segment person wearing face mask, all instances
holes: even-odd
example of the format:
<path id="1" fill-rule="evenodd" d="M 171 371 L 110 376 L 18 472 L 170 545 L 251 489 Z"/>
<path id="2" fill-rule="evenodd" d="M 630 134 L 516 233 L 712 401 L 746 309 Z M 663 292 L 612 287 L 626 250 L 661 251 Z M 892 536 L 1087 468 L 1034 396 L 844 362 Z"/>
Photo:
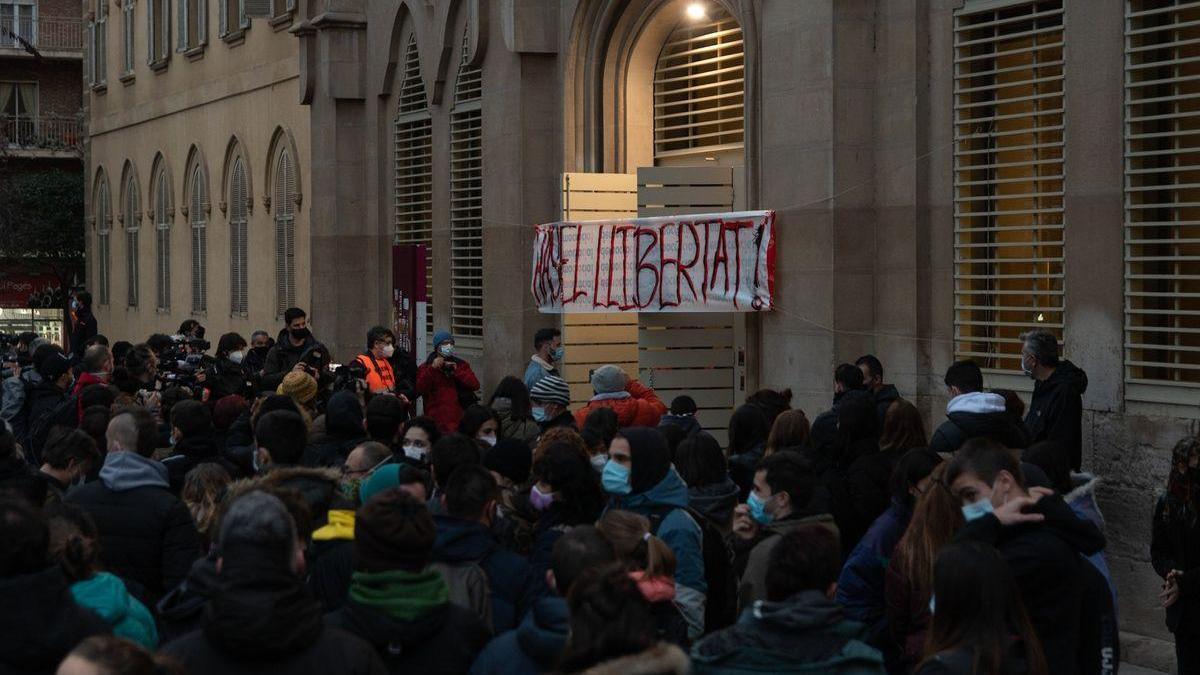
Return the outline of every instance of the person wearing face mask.
<path id="1" fill-rule="evenodd" d="M 204 385 L 210 391 L 209 400 L 215 401 L 230 395 L 249 396 L 251 392 L 250 378 L 244 364 L 246 356 L 247 342 L 240 334 L 231 332 L 222 335 L 218 341 L 214 364 L 208 368 L 205 376 Z"/>
<path id="2" fill-rule="evenodd" d="M 303 354 L 317 342 L 308 327 L 307 315 L 302 309 L 294 307 L 286 310 L 284 314 L 285 328 L 281 331 L 277 343 L 266 355 L 260 387 L 264 390 L 275 390 L 288 373 L 294 371 L 303 371 L 315 376 L 310 367 L 300 361 Z"/>
<path id="3" fill-rule="evenodd" d="M 38 473 L 47 485 L 47 503 L 59 502 L 70 487 L 83 481 L 90 470 L 101 462 L 101 455 L 92 439 L 84 432 L 76 429 L 52 434 L 43 450 L 43 463 Z"/>
<path id="4" fill-rule="evenodd" d="M 531 390 L 541 379 L 547 376 L 561 376 L 560 372 L 556 364 L 562 364 L 565 352 L 562 342 L 561 331 L 554 328 L 544 328 L 538 330 L 534 336 L 534 353 L 531 357 L 523 378 L 526 388 Z"/>
<path id="5" fill-rule="evenodd" d="M 1101 654 L 1084 648 L 1100 633 L 1102 611 L 1087 611 L 1091 603 L 1106 601 L 1111 612 L 1111 600 L 1101 575 L 1080 556 L 1092 555 L 1105 547 L 1104 537 L 1092 522 L 1079 518 L 1061 498 L 1044 488 L 1026 489 L 1021 468 L 1014 454 L 992 440 L 975 439 L 963 445 L 949 464 L 944 480 L 961 505 L 966 524 L 956 537 L 955 541 L 978 541 L 994 546 L 1012 569 L 1020 594 L 1044 648 L 1049 673 L 1095 672 Z"/>
<path id="6" fill-rule="evenodd" d="M 742 609 L 750 608 L 757 601 L 766 599 L 766 579 L 771 552 L 786 534 L 808 524 L 818 524 L 838 536 L 838 529 L 832 515 L 810 508 L 818 481 L 811 464 L 797 451 L 781 451 L 762 459 L 754 475 L 753 486 L 746 503 L 735 508 L 733 523 L 737 567 L 742 567 L 738 592 L 739 604 Z"/>
<path id="7" fill-rule="evenodd" d="M 97 321 L 92 311 L 92 296 L 87 290 L 76 294 L 71 303 L 73 318 L 70 340 L 72 353 L 81 358 L 88 341 L 99 333 Z"/>
<path id="8" fill-rule="evenodd" d="M 434 334 L 433 351 L 417 371 L 416 393 L 424 398 L 426 415 L 435 420 L 442 434 L 454 433 L 458 428 L 465 408 L 476 402 L 475 392 L 479 390 L 480 384 L 469 363 L 456 355 L 454 338 L 448 331 L 442 330 Z"/>
<path id="9" fill-rule="evenodd" d="M 390 360 L 395 352 L 395 337 L 393 332 L 382 326 L 374 326 L 367 332 L 366 351 L 356 359 L 366 368 L 367 374 L 366 380 L 368 389 L 372 394 L 394 392 L 396 388 L 396 381 Z"/>
<path id="10" fill-rule="evenodd" d="M 400 452 L 397 456 L 398 461 L 424 470 L 428 470 L 430 463 L 429 455 L 435 443 L 440 439 L 441 435 L 435 422 L 430 417 L 420 416 L 412 419 L 405 423 L 400 443 Z"/>
<path id="11" fill-rule="evenodd" d="M 1082 396 L 1089 385 L 1086 373 L 1069 361 L 1059 358 L 1057 337 L 1046 329 L 1037 329 L 1022 335 L 1021 368 L 1026 375 L 1035 380 L 1034 390 L 1024 421 L 1031 443 L 1049 440 L 1056 441 L 1066 449 L 1073 471 L 1080 471 L 1082 459 Z"/>
<path id="12" fill-rule="evenodd" d="M 486 451 L 495 446 L 499 438 L 500 420 L 494 411 L 487 406 L 476 404 L 467 408 L 464 412 L 458 426 L 458 432 L 479 442 L 482 449 Z"/>
<path id="13" fill-rule="evenodd" d="M 534 466 L 534 484 L 528 488 L 528 502 L 538 516 L 533 526 L 530 562 L 537 576 L 542 577 L 551 566 L 553 550 L 557 541 L 573 528 L 594 523 L 603 509 L 604 497 L 597 474 L 592 469 L 590 463 L 574 444 L 557 440 L 543 451 Z"/>
<path id="14" fill-rule="evenodd" d="M 255 330 L 250 337 L 250 344 L 244 359 L 243 364 L 248 372 L 254 375 L 260 374 L 265 366 L 266 357 L 275 342 L 265 330 Z"/>
<path id="15" fill-rule="evenodd" d="M 555 375 L 547 375 L 539 380 L 530 390 L 529 396 L 532 404 L 532 416 L 544 432 L 555 427 L 565 427 L 576 429 L 576 421 L 569 409 L 570 401 L 570 391 L 568 383 L 560 377 Z"/>

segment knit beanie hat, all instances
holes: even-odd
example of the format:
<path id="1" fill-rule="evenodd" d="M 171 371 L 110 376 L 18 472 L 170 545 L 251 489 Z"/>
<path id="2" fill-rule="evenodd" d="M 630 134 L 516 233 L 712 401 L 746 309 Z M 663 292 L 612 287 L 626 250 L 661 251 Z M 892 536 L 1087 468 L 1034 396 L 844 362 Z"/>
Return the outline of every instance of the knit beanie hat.
<path id="1" fill-rule="evenodd" d="M 400 464 L 386 464 L 376 469 L 361 485 L 359 492 L 361 503 L 365 505 L 376 495 L 385 491 L 399 486 L 399 476 Z"/>
<path id="2" fill-rule="evenodd" d="M 38 374 L 45 380 L 49 382 L 53 382 L 57 380 L 70 369 L 70 364 L 66 357 L 58 353 L 54 353 L 46 356 L 37 369 Z"/>
<path id="3" fill-rule="evenodd" d="M 534 384 L 530 391 L 530 399 L 537 402 L 554 403 L 566 406 L 570 405 L 570 391 L 568 383 L 562 378 L 554 375 L 545 375 Z"/>
<path id="4" fill-rule="evenodd" d="M 355 518 L 353 556 L 356 569 L 371 572 L 381 572 L 393 570 L 420 571 L 428 565 L 436 536 L 435 523 L 426 506 L 401 490 L 392 490 L 367 503 L 359 509 Z"/>
<path id="5" fill-rule="evenodd" d="M 659 430 L 645 427 L 635 427 L 621 430 L 620 435 L 629 443 L 631 462 L 630 483 L 633 494 L 641 494 L 651 489 L 664 479 L 671 467 L 670 451 L 666 438 Z"/>
<path id="6" fill-rule="evenodd" d="M 439 330 L 434 333 L 432 346 L 435 351 L 439 346 L 445 342 L 453 340 L 452 334 L 446 330 Z"/>
<path id="7" fill-rule="evenodd" d="M 624 370 L 615 365 L 604 365 L 594 371 L 591 377 L 591 382 L 593 389 L 596 394 L 616 393 L 624 390 L 628 381 L 628 377 Z"/>
<path id="8" fill-rule="evenodd" d="M 310 403 L 315 398 L 317 391 L 317 381 L 306 373 L 294 371 L 287 373 L 276 391 L 277 394 L 286 395 L 303 405 Z"/>
<path id="9" fill-rule="evenodd" d="M 532 462 L 532 452 L 527 445 L 516 439 L 503 439 L 488 451 L 483 463 L 486 468 L 497 473 L 518 485 L 523 483 L 528 479 Z"/>

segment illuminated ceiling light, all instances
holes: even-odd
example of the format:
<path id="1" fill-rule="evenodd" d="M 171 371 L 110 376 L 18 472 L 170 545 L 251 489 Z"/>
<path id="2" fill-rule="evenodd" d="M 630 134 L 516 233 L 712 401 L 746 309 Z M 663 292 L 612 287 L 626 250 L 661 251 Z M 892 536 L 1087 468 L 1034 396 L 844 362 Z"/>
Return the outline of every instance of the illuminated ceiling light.
<path id="1" fill-rule="evenodd" d="M 689 19 L 697 21 L 706 18 L 707 14 L 705 6 L 700 2 L 691 2 L 686 9 L 686 14 Z"/>
<path id="2" fill-rule="evenodd" d="M 1038 322 L 1043 322 L 1045 321 L 1045 317 L 1043 313 L 1039 313 L 1036 318 L 1037 323 Z"/>

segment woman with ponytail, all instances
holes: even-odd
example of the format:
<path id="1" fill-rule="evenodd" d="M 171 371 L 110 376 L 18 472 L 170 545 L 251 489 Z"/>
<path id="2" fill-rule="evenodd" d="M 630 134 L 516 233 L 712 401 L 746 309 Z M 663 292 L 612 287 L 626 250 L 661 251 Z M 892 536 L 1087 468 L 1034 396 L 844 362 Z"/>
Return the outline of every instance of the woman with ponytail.
<path id="1" fill-rule="evenodd" d="M 148 609 L 129 593 L 123 581 L 111 573 L 100 571 L 100 555 L 97 528 L 87 512 L 72 504 L 60 504 L 49 509 L 50 554 L 62 569 L 77 604 L 92 611 L 111 626 L 114 634 L 131 640 L 149 649 L 157 648 L 158 636 L 154 620 Z"/>
<path id="2" fill-rule="evenodd" d="M 676 557 L 668 545 L 651 532 L 652 522 L 644 516 L 629 511 L 609 510 L 597 524 L 597 529 L 612 544 L 618 560 L 628 571 L 630 577 L 651 607 L 651 612 L 658 629 L 657 639 L 686 648 L 689 643 L 687 636 L 687 624 L 675 602 L 675 585 Z"/>

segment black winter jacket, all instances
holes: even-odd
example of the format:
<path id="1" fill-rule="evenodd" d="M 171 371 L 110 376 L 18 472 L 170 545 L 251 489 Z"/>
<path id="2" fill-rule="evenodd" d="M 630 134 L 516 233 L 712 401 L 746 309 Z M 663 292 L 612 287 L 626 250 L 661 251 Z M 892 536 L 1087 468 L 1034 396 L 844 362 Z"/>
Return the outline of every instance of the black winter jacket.
<path id="1" fill-rule="evenodd" d="M 1179 599 L 1166 610 L 1166 626 L 1180 639 L 1200 639 L 1200 519 L 1195 514 L 1168 516 L 1168 511 L 1181 509 L 1168 509 L 1168 502 L 1176 498 L 1165 494 L 1158 500 L 1154 511 L 1151 544 L 1151 559 L 1155 572 L 1164 579 L 1171 570 L 1176 569 L 1184 572 L 1178 582 L 1180 590 Z"/>
<path id="2" fill-rule="evenodd" d="M 82 640 L 93 635 L 109 633 L 111 628 L 99 617 L 77 605 L 59 567 L 55 565 L 39 572 L 0 579 L 0 600 L 5 605 L 0 614 L 0 673 L 19 673 L 23 674 L 54 673 L 62 659 Z"/>
<path id="3" fill-rule="evenodd" d="M 266 390 L 275 391 L 286 375 L 296 366 L 304 352 L 316 343 L 315 339 L 310 333 L 302 345 L 298 347 L 292 345 L 284 330 L 275 346 L 268 352 L 264 362 L 263 371 L 259 384 L 260 390 Z"/>
<path id="4" fill-rule="evenodd" d="M 201 627 L 203 622 L 203 611 L 211 597 L 215 595 L 219 588 L 219 582 L 216 568 L 217 552 L 195 561 L 186 580 L 167 593 L 157 605 L 160 644 L 165 644 L 173 640 Z"/>
<path id="5" fill-rule="evenodd" d="M 1082 450 L 1082 396 L 1089 384 L 1086 373 L 1069 361 L 1062 360 L 1047 380 L 1036 383 L 1024 423 L 1031 443 L 1047 440 L 1057 441 L 1067 452 L 1073 469 L 1078 472 L 1081 468 Z"/>
<path id="6" fill-rule="evenodd" d="M 214 435 L 202 435 L 180 439 L 174 447 L 173 453 L 161 462 L 167 467 L 169 484 L 171 492 L 177 495 L 181 493 L 187 473 L 197 466 L 204 463 L 219 463 L 233 477 L 240 476 L 243 470 L 232 461 L 222 457 Z"/>
<path id="7" fill-rule="evenodd" d="M 304 466 L 315 467 L 341 467 L 348 455 L 356 445 L 368 440 L 363 425 L 363 412 L 356 396 L 348 391 L 337 392 L 329 401 L 324 417 L 325 425 L 325 436 L 315 440 L 305 449 L 301 462 Z"/>
<path id="8" fill-rule="evenodd" d="M 1095 626 L 1082 625 L 1084 600 L 1083 595 L 1087 585 L 1081 569 L 1091 564 L 1080 555 L 1090 555 L 1104 549 L 1105 538 L 1093 523 L 1078 517 L 1060 497 L 1053 495 L 1040 499 L 1029 511 L 1045 515 L 1044 521 L 1003 527 L 995 516 L 990 514 L 967 524 L 955 538 L 959 540 L 978 540 L 994 545 L 1009 564 L 1034 628 L 1042 641 L 1049 673 L 1068 675 L 1091 670 L 1081 666 L 1080 651 L 1081 637 L 1099 631 Z M 1099 616 L 1090 619 L 1099 622 Z"/>
<path id="9" fill-rule="evenodd" d="M 873 392 L 873 396 L 876 407 L 878 422 L 878 429 L 883 430 L 887 412 L 892 403 L 902 398 L 894 385 L 883 385 L 879 390 Z"/>
<path id="10" fill-rule="evenodd" d="M 79 506 L 88 512 L 95 521 L 99 533 L 104 568 L 127 580 L 131 580 L 145 589 L 144 603 L 152 607 L 166 592 L 185 580 L 194 561 L 202 556 L 199 537 L 188 508 L 168 490 L 167 470 L 160 462 L 128 452 L 109 452 L 100 473 L 100 480 L 83 485 L 67 494 L 65 501 Z"/>
<path id="11" fill-rule="evenodd" d="M 326 623 L 345 630 L 369 643 L 382 658 L 388 673 L 396 674 L 418 673 L 433 675 L 453 675 L 466 673 L 477 656 L 491 638 L 490 632 L 473 611 L 448 603 L 412 621 L 399 620 L 348 599 L 340 609 L 326 616 Z"/>
<path id="12" fill-rule="evenodd" d="M 976 438 L 990 438 L 1012 449 L 1026 449 L 1030 443 L 1023 426 L 1005 410 L 1003 397 L 989 392 L 974 392 L 954 397 L 947 408 L 947 420 L 937 428 L 930 440 L 929 450 L 941 453 L 955 453 L 966 441 Z"/>

